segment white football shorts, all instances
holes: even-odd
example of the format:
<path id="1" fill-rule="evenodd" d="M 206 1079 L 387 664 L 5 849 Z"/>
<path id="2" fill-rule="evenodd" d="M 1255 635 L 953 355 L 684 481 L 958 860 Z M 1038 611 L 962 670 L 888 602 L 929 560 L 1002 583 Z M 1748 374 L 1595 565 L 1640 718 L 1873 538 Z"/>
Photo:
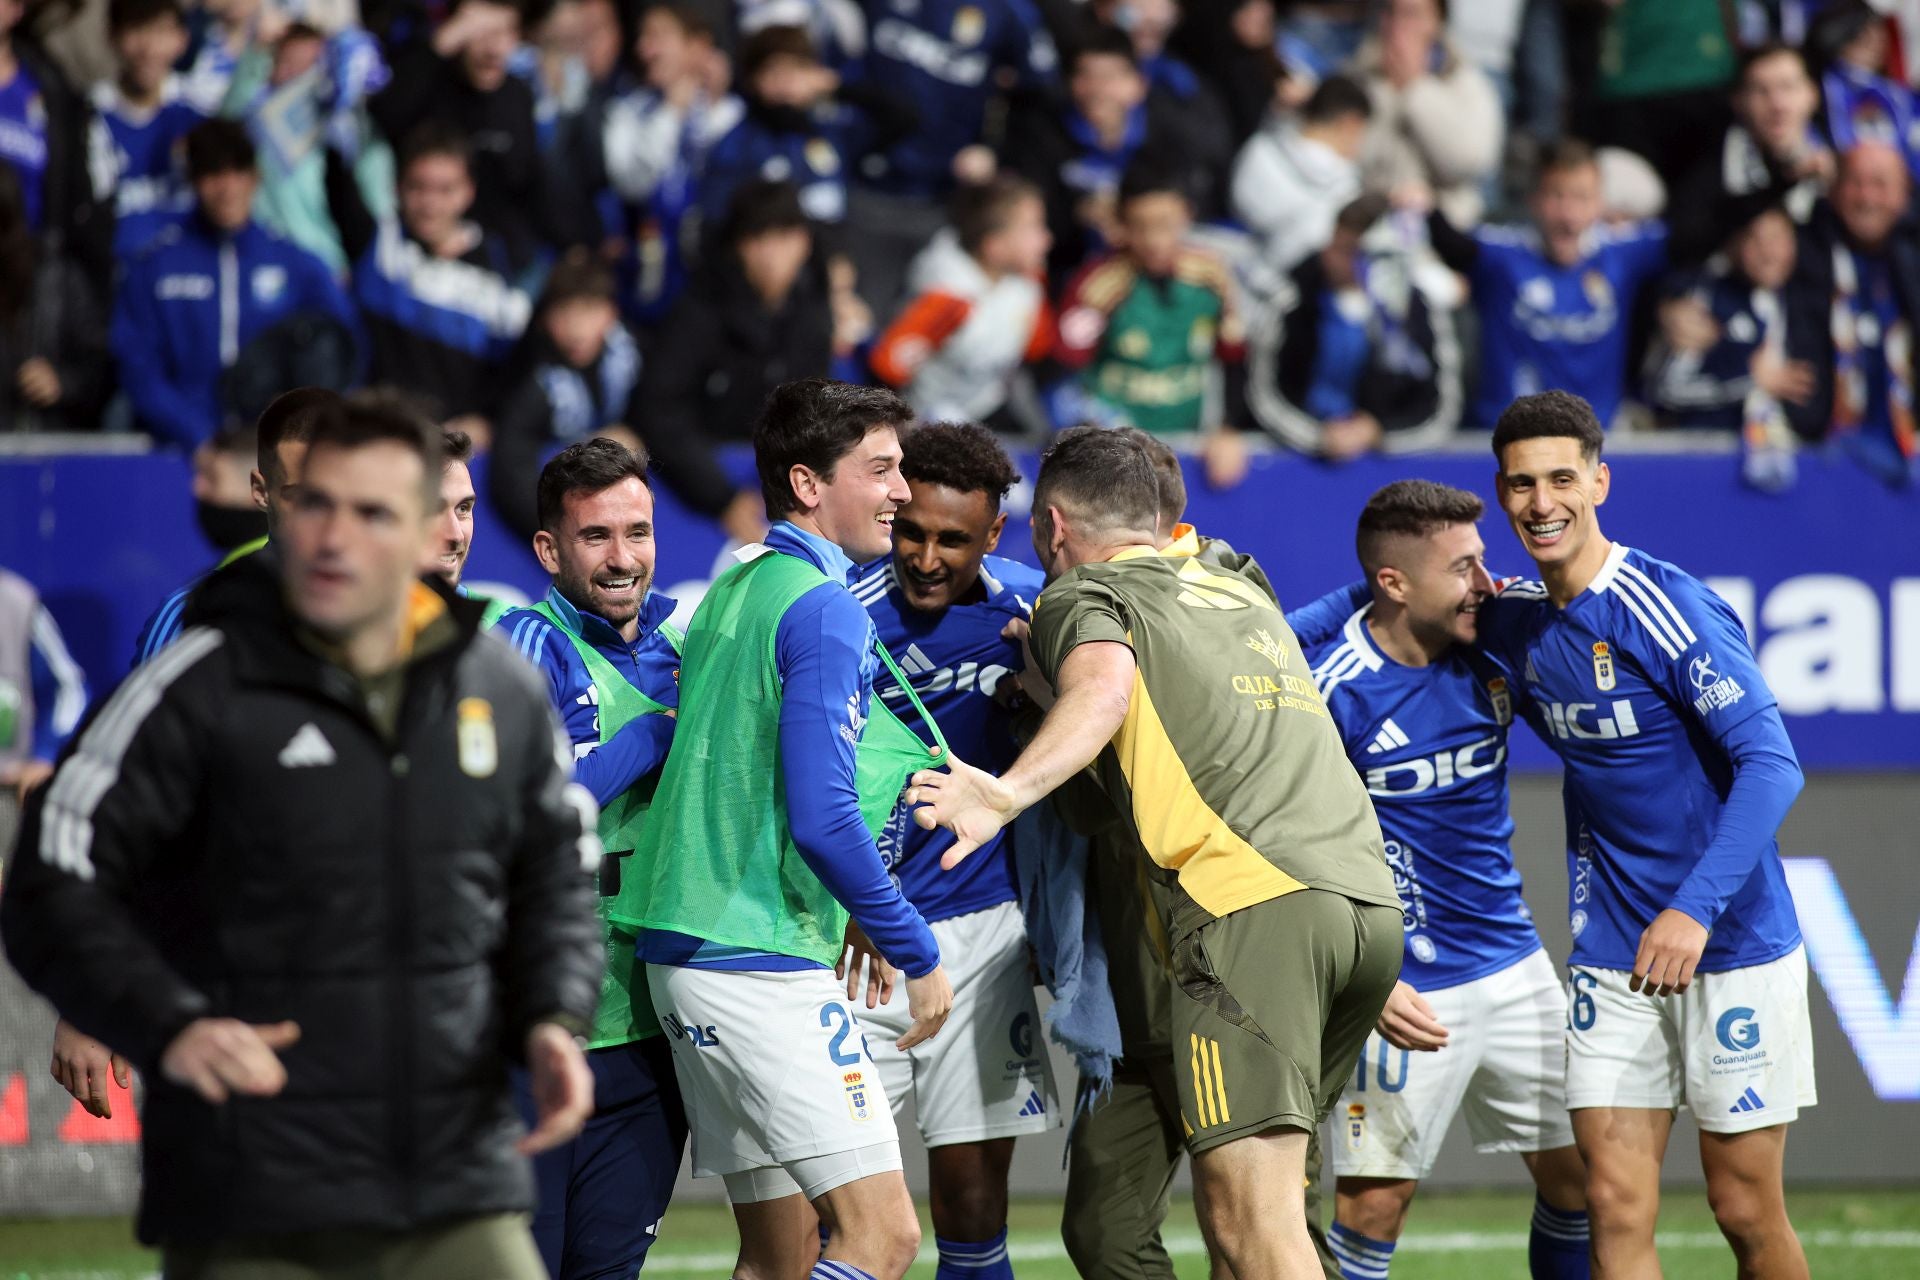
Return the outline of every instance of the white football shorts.
<path id="1" fill-rule="evenodd" d="M 1430 1174 L 1455 1113 L 1464 1111 L 1474 1148 L 1481 1153 L 1538 1152 L 1574 1144 L 1564 1097 L 1565 996 L 1553 964 L 1542 949 L 1500 971 L 1454 987 L 1420 992 L 1450 1035 L 1447 1047 L 1431 1053 L 1397 1049 L 1375 1032 L 1367 1040 L 1358 1068 L 1334 1110 L 1333 1163 L 1337 1176 L 1421 1180 Z"/>
<path id="2" fill-rule="evenodd" d="M 831 971 L 815 968 L 792 972 L 724 971 L 648 964 L 645 970 L 653 1003 L 668 1034 L 692 1137 L 694 1176 L 726 1176 L 731 1198 L 738 1202 L 803 1192 L 810 1198 L 870 1174 L 901 1168 L 897 1131 L 881 1079 L 864 1040 L 862 1024 Z"/>
<path id="3" fill-rule="evenodd" d="M 1800 1109 L 1817 1103 L 1807 986 L 1807 964 L 1803 945 L 1769 963 L 1697 976 L 1687 992 L 1663 998 L 1629 990 L 1629 972 L 1576 966 L 1570 969 L 1567 1042 L 1567 1101 L 1570 1108 L 1606 1107 L 1691 1110 L 1700 1130 L 1733 1134 L 1793 1122 Z"/>
<path id="4" fill-rule="evenodd" d="M 869 1034 L 869 1047 L 896 1115 L 912 1095 L 919 1131 L 928 1148 L 1043 1132 L 1060 1124 L 1053 1078 L 1037 1005 L 1023 917 L 1017 903 L 1009 902 L 930 925 L 955 992 L 953 1009 L 943 1028 L 931 1039 L 902 1054 L 893 1044 L 912 1025 L 904 986 L 897 982 L 891 1002 L 874 1009 L 860 1008 L 860 1017 Z"/>

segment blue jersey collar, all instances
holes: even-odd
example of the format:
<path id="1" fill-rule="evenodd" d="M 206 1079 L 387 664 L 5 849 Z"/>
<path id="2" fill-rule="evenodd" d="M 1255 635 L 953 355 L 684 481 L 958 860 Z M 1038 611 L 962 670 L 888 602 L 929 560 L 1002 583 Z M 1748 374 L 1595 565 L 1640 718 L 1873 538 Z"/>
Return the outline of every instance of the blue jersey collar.
<path id="1" fill-rule="evenodd" d="M 557 586 L 550 586 L 545 600 L 565 629 L 599 648 L 626 649 L 631 647 L 615 625 L 599 616 L 580 609 L 559 592 Z M 650 589 L 639 611 L 639 633 L 633 643 L 637 644 L 671 617 L 677 608 L 677 600 Z"/>
<path id="2" fill-rule="evenodd" d="M 763 543 L 772 550 L 804 559 L 837 583 L 846 584 L 854 567 L 853 563 L 840 547 L 823 537 L 800 528 L 791 522 L 783 520 L 774 524 Z"/>

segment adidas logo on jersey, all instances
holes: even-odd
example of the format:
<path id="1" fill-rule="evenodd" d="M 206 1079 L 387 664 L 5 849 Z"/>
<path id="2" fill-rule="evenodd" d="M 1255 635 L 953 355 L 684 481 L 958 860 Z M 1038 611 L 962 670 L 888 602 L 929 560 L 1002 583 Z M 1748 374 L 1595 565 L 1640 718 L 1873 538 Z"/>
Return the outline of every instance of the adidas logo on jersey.
<path id="1" fill-rule="evenodd" d="M 1729 1108 L 1729 1114 L 1742 1114 L 1764 1109 L 1766 1104 L 1750 1085 L 1735 1104 Z"/>
<path id="2" fill-rule="evenodd" d="M 277 758 L 280 765 L 288 769 L 327 766 L 336 762 L 336 755 L 331 745 L 316 724 L 307 721 L 283 747 Z"/>
<path id="3" fill-rule="evenodd" d="M 1410 740 L 1390 717 L 1384 723 L 1372 742 L 1367 748 L 1367 754 L 1378 754 L 1409 745 Z"/>
<path id="4" fill-rule="evenodd" d="M 1019 1118 L 1032 1118 L 1046 1115 L 1046 1101 L 1034 1090 L 1018 1113 Z"/>

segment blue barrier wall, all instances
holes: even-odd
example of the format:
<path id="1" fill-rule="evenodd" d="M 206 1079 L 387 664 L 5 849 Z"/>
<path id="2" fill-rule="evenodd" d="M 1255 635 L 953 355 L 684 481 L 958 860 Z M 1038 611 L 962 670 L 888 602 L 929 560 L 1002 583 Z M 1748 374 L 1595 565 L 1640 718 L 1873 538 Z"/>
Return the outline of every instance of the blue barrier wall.
<path id="1" fill-rule="evenodd" d="M 1623 455 L 1613 461 L 1614 490 L 1601 515 L 1608 535 L 1680 565 L 1713 584 L 1746 620 L 1804 763 L 1816 769 L 1920 766 L 1920 493 L 1887 490 L 1844 462 L 1807 457 L 1798 488 L 1790 496 L 1764 496 L 1738 484 L 1734 459 L 1723 455 Z M 185 459 L 159 455 L 0 457 L 0 561 L 39 586 L 98 690 L 124 673 L 141 622 L 165 594 L 214 558 L 195 528 Z M 1256 458 L 1250 480 L 1230 493 L 1213 493 L 1192 473 L 1189 520 L 1260 558 L 1287 603 L 1300 603 L 1357 577 L 1351 538 L 1354 520 L 1370 492 L 1393 479 L 1419 475 L 1493 496 L 1491 458 L 1471 454 L 1367 460 L 1336 467 L 1277 453 Z M 711 575 L 724 544 L 716 529 L 663 492 L 659 505 L 660 586 L 691 602 Z M 536 595 L 545 585 L 534 561 L 482 504 L 468 581 Z M 1483 526 L 1495 572 L 1524 572 L 1525 559 L 1498 513 Z M 1024 493 L 1017 493 L 1003 551 L 1028 557 Z M 1530 735 L 1515 735 L 1516 761 L 1523 767 L 1544 766 L 1549 759 Z M 732 459 L 743 481 L 752 473 L 744 456 Z"/>

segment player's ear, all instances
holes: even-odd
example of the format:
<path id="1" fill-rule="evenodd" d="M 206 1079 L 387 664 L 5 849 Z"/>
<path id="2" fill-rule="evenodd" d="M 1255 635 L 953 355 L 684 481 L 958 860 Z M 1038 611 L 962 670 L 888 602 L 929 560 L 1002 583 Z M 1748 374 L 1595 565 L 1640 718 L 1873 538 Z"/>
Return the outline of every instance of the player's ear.
<path id="1" fill-rule="evenodd" d="M 799 501 L 801 511 L 806 514 L 819 505 L 821 478 L 816 472 L 803 464 L 796 463 L 789 469 L 789 482 L 791 490 Z"/>
<path id="2" fill-rule="evenodd" d="M 1610 491 L 1610 470 L 1605 461 L 1597 462 L 1595 480 L 1593 490 L 1593 502 L 1596 507 L 1604 504 Z"/>
<path id="3" fill-rule="evenodd" d="M 551 533 L 543 529 L 536 531 L 532 540 L 532 549 L 544 572 L 552 576 L 560 571 L 557 542 Z"/>
<path id="4" fill-rule="evenodd" d="M 1384 566 L 1376 572 L 1375 579 L 1381 591 L 1391 600 L 1396 603 L 1404 603 L 1408 593 L 1408 583 L 1404 574 L 1399 570 L 1391 566 Z"/>
<path id="5" fill-rule="evenodd" d="M 268 509 L 270 496 L 266 480 L 261 470 L 256 467 L 250 471 L 249 480 L 251 502 L 255 507 L 263 511 Z"/>
<path id="6" fill-rule="evenodd" d="M 985 540 L 985 551 L 990 554 L 996 550 L 1007 520 L 1007 513 L 1002 511 L 994 519 L 990 525 Z"/>

